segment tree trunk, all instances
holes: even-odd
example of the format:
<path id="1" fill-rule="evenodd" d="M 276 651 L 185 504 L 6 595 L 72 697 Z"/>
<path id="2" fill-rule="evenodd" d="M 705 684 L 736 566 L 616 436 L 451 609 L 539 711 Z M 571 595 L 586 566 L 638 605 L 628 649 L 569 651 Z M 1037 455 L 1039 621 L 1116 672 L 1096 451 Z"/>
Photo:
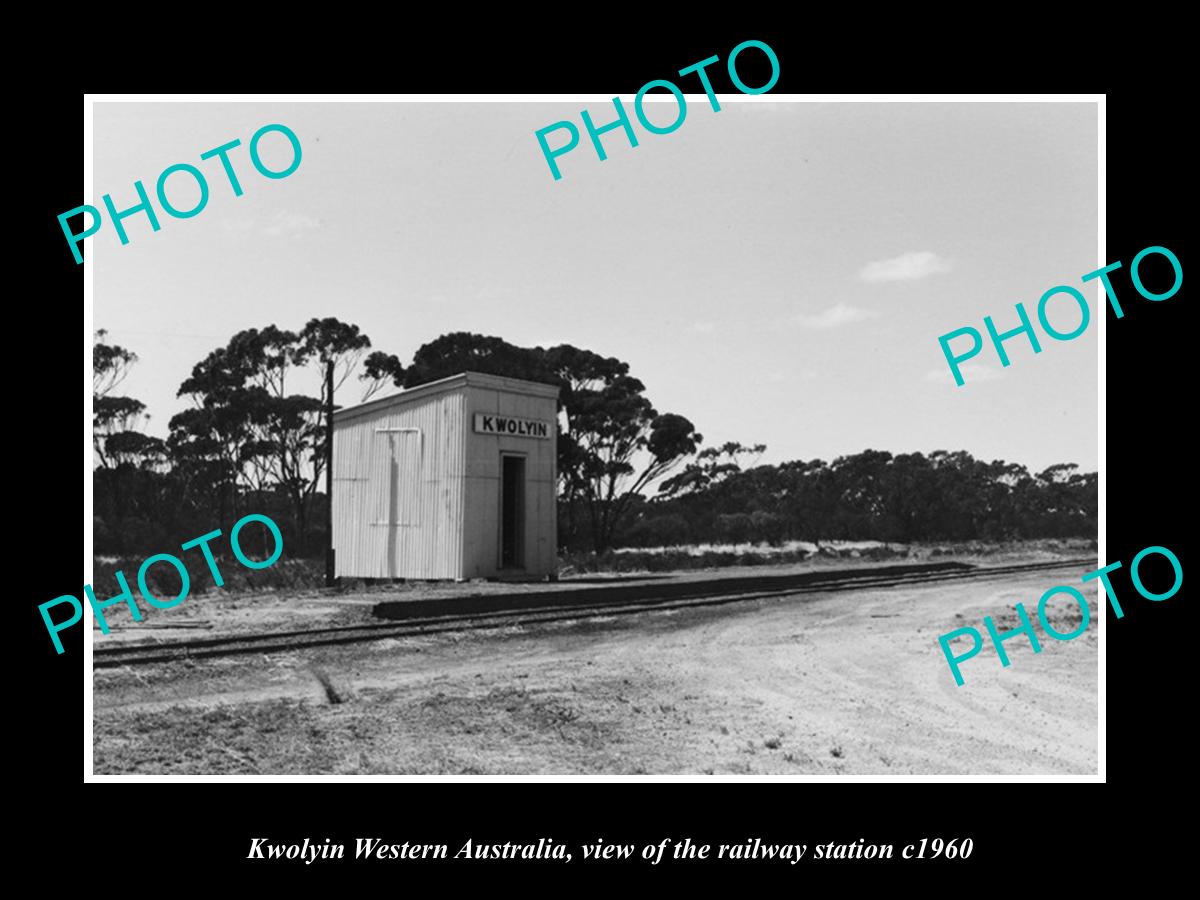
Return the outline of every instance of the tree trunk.
<path id="1" fill-rule="evenodd" d="M 326 406 L 325 411 L 326 440 L 325 447 L 326 526 L 325 549 L 325 587 L 335 586 L 335 563 L 332 539 L 333 519 L 332 502 L 333 480 L 333 447 L 334 431 L 333 422 L 334 364 L 332 360 L 327 362 L 325 377 Z"/>
<path id="2" fill-rule="evenodd" d="M 302 494 L 295 497 L 297 532 L 298 556 L 304 557 L 307 546 L 306 534 L 307 516 L 307 505 Z"/>

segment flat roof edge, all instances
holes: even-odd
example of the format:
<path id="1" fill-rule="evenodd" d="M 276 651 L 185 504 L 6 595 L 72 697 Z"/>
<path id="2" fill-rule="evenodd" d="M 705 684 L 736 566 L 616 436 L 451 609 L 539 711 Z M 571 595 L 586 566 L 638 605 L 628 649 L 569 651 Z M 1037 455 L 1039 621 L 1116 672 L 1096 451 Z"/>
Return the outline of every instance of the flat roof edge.
<path id="1" fill-rule="evenodd" d="M 557 398 L 560 391 L 559 387 L 555 385 L 504 376 L 473 372 L 465 372 L 467 384 L 471 386 L 507 390 L 537 396 Z"/>
<path id="2" fill-rule="evenodd" d="M 557 399 L 560 390 L 556 385 L 476 372 L 464 372 L 383 397 L 335 410 L 333 416 L 335 424 L 384 409 L 399 407 L 440 394 L 471 387 L 502 390 L 527 395 Z"/>

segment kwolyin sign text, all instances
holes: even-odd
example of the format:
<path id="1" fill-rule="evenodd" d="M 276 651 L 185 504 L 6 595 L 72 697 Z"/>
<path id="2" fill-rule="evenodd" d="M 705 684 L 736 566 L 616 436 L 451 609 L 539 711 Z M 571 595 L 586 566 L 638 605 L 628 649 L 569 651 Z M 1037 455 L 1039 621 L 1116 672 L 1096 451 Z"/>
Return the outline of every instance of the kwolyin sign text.
<path id="1" fill-rule="evenodd" d="M 552 433 L 551 423 L 545 421 L 476 413 L 474 417 L 474 431 L 478 433 L 501 435 L 509 435 L 545 439 L 549 439 Z"/>

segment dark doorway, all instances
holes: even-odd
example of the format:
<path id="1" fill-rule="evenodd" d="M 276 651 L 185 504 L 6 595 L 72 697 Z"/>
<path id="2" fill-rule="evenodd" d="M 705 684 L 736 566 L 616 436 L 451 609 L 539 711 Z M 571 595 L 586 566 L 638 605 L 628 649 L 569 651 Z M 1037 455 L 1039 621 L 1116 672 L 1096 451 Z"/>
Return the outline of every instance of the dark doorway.
<path id="1" fill-rule="evenodd" d="M 520 456 L 502 455 L 501 529 L 501 568 L 524 568 L 523 548 L 525 525 L 525 458 Z"/>

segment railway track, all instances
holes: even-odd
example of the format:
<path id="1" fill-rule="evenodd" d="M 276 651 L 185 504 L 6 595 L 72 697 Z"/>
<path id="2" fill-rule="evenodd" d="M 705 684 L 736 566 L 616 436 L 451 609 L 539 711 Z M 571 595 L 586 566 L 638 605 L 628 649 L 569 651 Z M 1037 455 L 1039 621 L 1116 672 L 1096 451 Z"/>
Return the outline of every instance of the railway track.
<path id="1" fill-rule="evenodd" d="M 1085 571 L 1096 563 L 1090 558 L 1011 566 L 947 568 L 934 570 L 902 571 L 904 567 L 823 574 L 814 572 L 804 583 L 772 586 L 770 578 L 736 580 L 732 589 L 720 581 L 672 583 L 669 598 L 646 596 L 629 599 L 589 600 L 587 594 L 603 594 L 603 590 L 578 590 L 574 602 L 547 602 L 535 594 L 488 599 L 510 602 L 527 601 L 527 606 L 432 615 L 411 615 L 398 621 L 207 638 L 126 646 L 94 647 L 93 668 L 104 668 L 253 653 L 289 652 L 299 649 L 450 632 L 491 629 L 571 620 L 715 606 L 775 597 L 956 581 L 973 581 L 1000 576 L 1063 569 Z M 421 603 L 405 604 L 415 610 Z"/>

